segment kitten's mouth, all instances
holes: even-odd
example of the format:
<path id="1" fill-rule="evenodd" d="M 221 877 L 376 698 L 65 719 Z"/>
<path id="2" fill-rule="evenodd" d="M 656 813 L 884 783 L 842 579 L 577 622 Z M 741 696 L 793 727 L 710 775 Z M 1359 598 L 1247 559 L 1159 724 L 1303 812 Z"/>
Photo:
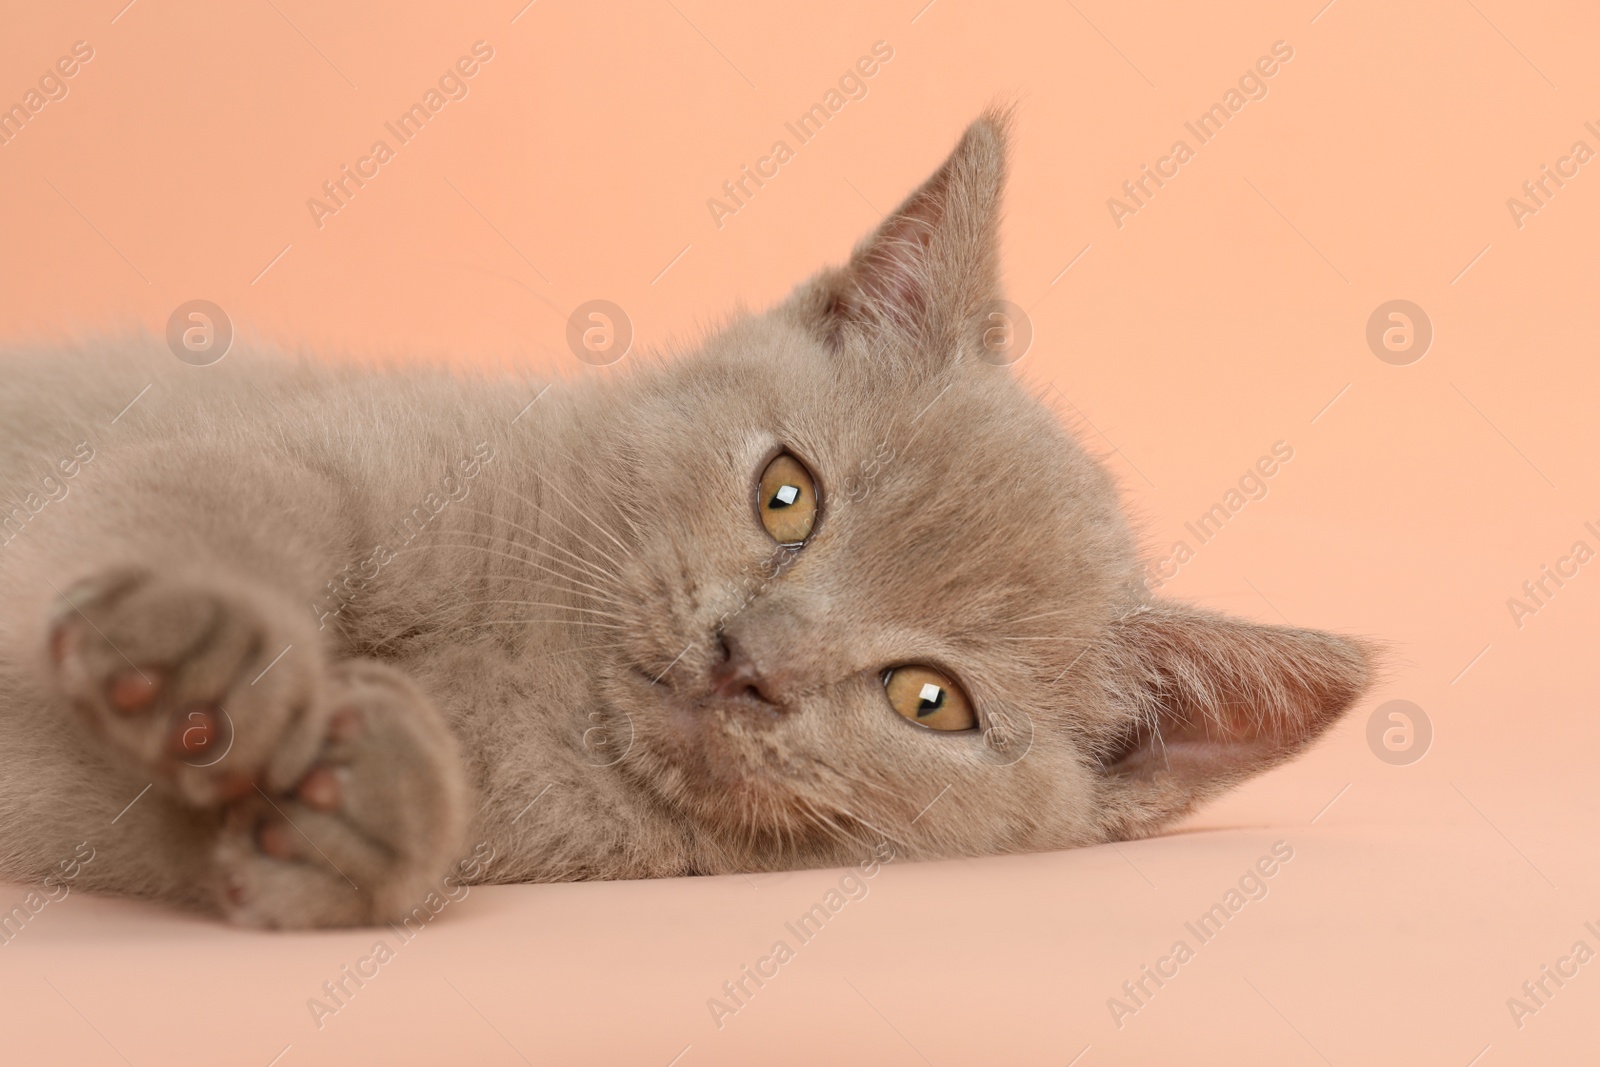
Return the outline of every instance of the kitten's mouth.
<path id="1" fill-rule="evenodd" d="M 756 807 L 781 799 L 773 794 L 772 760 L 776 757 L 770 731 L 784 720 L 784 709 L 747 690 L 719 692 L 712 677 L 696 675 L 680 666 L 684 678 L 675 686 L 670 678 L 633 664 L 629 673 L 637 682 L 634 691 L 643 698 L 634 707 L 655 709 L 642 716 L 634 712 L 642 746 L 638 753 L 648 765 L 658 760 L 674 769 L 686 794 L 673 790 L 670 799 L 721 818 L 730 804 L 740 810 L 752 804 Z"/>
<path id="2" fill-rule="evenodd" d="M 792 710 L 745 691 L 718 693 L 709 672 L 697 675 L 680 665 L 667 677 L 633 663 L 616 679 L 627 686 L 638 741 L 626 766 L 664 801 L 692 818 L 728 833 L 761 835 L 771 830 L 771 821 L 782 811 L 798 825 L 804 817 L 794 798 L 796 771 L 784 749 L 779 730 Z M 683 672 L 679 685 L 670 684 L 679 670 Z"/>

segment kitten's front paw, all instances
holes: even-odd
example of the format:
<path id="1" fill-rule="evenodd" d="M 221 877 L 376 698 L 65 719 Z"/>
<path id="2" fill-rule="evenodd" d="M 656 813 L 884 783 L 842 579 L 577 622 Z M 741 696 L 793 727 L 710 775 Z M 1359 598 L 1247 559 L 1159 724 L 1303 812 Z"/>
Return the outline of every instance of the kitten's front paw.
<path id="1" fill-rule="evenodd" d="M 219 911 L 237 923 L 276 927 L 353 925 L 401 918 L 423 900 L 460 851 L 466 826 L 467 792 L 458 747 L 438 711 L 402 673 L 374 661 L 350 661 L 326 667 L 311 624 L 284 597 L 239 585 L 126 570 L 108 573 L 69 589 L 50 620 L 47 658 L 57 686 L 93 732 L 192 807 L 216 811 L 218 830 L 212 849 L 212 890 Z"/>
<path id="2" fill-rule="evenodd" d="M 401 673 L 374 661 L 352 661 L 335 666 L 325 682 L 329 713 L 316 761 L 289 791 L 275 795 L 260 790 L 230 806 L 216 850 L 218 906 L 236 923 L 272 927 L 351 925 L 399 920 L 420 905 L 461 850 L 467 815 L 466 789 L 454 738 L 425 696 Z"/>
<path id="3" fill-rule="evenodd" d="M 166 577 L 135 569 L 108 572 L 68 589 L 54 611 L 47 645 L 55 682 L 92 731 L 192 805 L 204 808 L 251 791 L 257 782 L 280 790 L 296 780 L 315 754 L 322 731 L 319 689 L 324 668 L 311 624 L 273 594 L 194 577 Z"/>

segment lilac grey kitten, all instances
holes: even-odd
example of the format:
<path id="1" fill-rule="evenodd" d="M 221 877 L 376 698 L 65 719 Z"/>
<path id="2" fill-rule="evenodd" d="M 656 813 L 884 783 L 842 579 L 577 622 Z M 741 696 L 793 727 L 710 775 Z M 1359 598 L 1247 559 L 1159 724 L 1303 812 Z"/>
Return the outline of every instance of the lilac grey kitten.
<path id="1" fill-rule="evenodd" d="M 1150 597 L 1111 481 L 1009 369 L 983 357 L 989 315 L 999 297 L 996 238 L 1005 165 L 1005 116 L 976 121 L 944 165 L 838 267 L 820 273 L 767 313 L 738 317 L 692 354 L 556 383 L 531 408 L 528 382 L 413 370 L 353 370 L 236 351 L 212 367 L 187 366 L 154 342 L 0 354 L 0 873 L 40 881 L 155 899 L 261 926 L 302 927 L 395 921 L 452 879 L 510 882 L 748 872 L 855 863 L 884 839 L 905 859 L 1068 848 L 1155 833 L 1207 798 L 1294 755 L 1356 701 L 1370 682 L 1369 646 L 1325 633 L 1242 622 Z"/>

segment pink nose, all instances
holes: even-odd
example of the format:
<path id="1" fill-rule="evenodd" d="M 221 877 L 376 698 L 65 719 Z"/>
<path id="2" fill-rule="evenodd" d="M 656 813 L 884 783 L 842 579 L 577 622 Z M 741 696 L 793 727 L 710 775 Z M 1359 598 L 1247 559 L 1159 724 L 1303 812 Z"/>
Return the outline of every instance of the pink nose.
<path id="1" fill-rule="evenodd" d="M 720 697 L 729 698 L 748 695 L 767 703 L 775 703 L 769 694 L 770 687 L 753 662 L 733 635 L 724 633 L 719 640 L 723 658 L 712 669 L 710 677 L 712 691 Z"/>

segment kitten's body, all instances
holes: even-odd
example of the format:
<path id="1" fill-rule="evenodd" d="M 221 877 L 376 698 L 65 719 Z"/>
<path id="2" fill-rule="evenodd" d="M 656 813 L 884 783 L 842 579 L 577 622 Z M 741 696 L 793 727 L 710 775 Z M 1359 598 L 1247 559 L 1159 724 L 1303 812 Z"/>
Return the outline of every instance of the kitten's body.
<path id="1" fill-rule="evenodd" d="M 339 371 L 240 351 L 202 377 L 155 341 L 124 343 L 112 354 L 71 350 L 10 354 L 1 412 L 4 485 L 30 485 L 52 471 L 65 489 L 0 550 L 0 594 L 8 604 L 0 680 L 0 798 L 7 874 L 39 879 L 84 839 L 98 851 L 77 884 L 85 888 L 152 890 L 158 897 L 204 896 L 204 838 L 168 832 L 183 805 L 160 792 L 145 796 L 114 828 L 110 820 L 151 781 L 149 775 L 86 745 L 35 676 L 44 620 L 59 589 L 106 566 L 125 562 L 184 570 L 214 566 L 282 589 L 300 640 L 274 671 L 323 644 L 327 659 L 375 653 L 403 668 L 433 699 L 460 737 L 479 812 L 470 836 L 495 848 L 492 878 L 511 881 L 676 875 L 713 864 L 661 809 L 621 783 L 611 751 L 627 743 L 625 721 L 614 741 L 589 714 L 600 706 L 582 648 L 606 641 L 578 612 L 518 606 L 517 601 L 558 603 L 590 575 L 574 558 L 619 551 L 581 515 L 577 501 L 591 491 L 577 463 L 589 437 L 618 432 L 619 406 L 592 383 L 558 382 L 513 424 L 538 387 L 521 380 L 473 381 L 439 373 Z M 91 515 L 136 508 L 150 540 L 137 548 L 116 531 L 110 559 Z M 85 440 L 94 454 L 70 480 L 56 466 Z M 241 552 L 214 551 L 217 528 L 236 530 Z M 147 384 L 151 389 L 114 425 L 109 421 Z M 570 503 L 544 487 L 559 478 Z"/>
<path id="2" fill-rule="evenodd" d="M 1007 370 L 970 358 L 994 284 L 994 233 L 1002 166 L 999 120 L 987 119 L 845 269 L 822 274 L 772 314 L 739 320 L 691 357 L 542 386 L 425 372 L 336 370 L 237 351 L 213 367 L 190 368 L 152 342 L 85 351 L 0 354 L 0 485 L 8 507 L 53 473 L 0 554 L 0 871 L 41 880 L 87 840 L 96 852 L 73 884 L 217 909 L 238 921 L 290 926 L 371 921 L 402 915 L 480 841 L 494 852 L 467 875 L 493 881 L 643 877 L 853 863 L 884 838 L 908 858 L 1066 847 L 1150 832 L 1209 795 L 1294 753 L 1358 696 L 1368 673 L 1359 648 L 1323 634 L 1246 625 L 1147 601 L 1111 484 Z M 802 550 L 779 550 L 754 519 L 751 480 L 778 449 L 801 455 L 821 483 L 822 518 Z M 978 708 L 981 730 L 946 737 L 899 718 L 883 704 L 882 671 L 902 663 L 932 663 L 958 677 Z M 227 712 L 229 750 L 175 755 L 165 718 L 196 704 Z M 331 803 L 313 803 L 305 785 L 324 765 L 342 767 Z M 118 689 L 144 667 L 157 690 Z"/>

